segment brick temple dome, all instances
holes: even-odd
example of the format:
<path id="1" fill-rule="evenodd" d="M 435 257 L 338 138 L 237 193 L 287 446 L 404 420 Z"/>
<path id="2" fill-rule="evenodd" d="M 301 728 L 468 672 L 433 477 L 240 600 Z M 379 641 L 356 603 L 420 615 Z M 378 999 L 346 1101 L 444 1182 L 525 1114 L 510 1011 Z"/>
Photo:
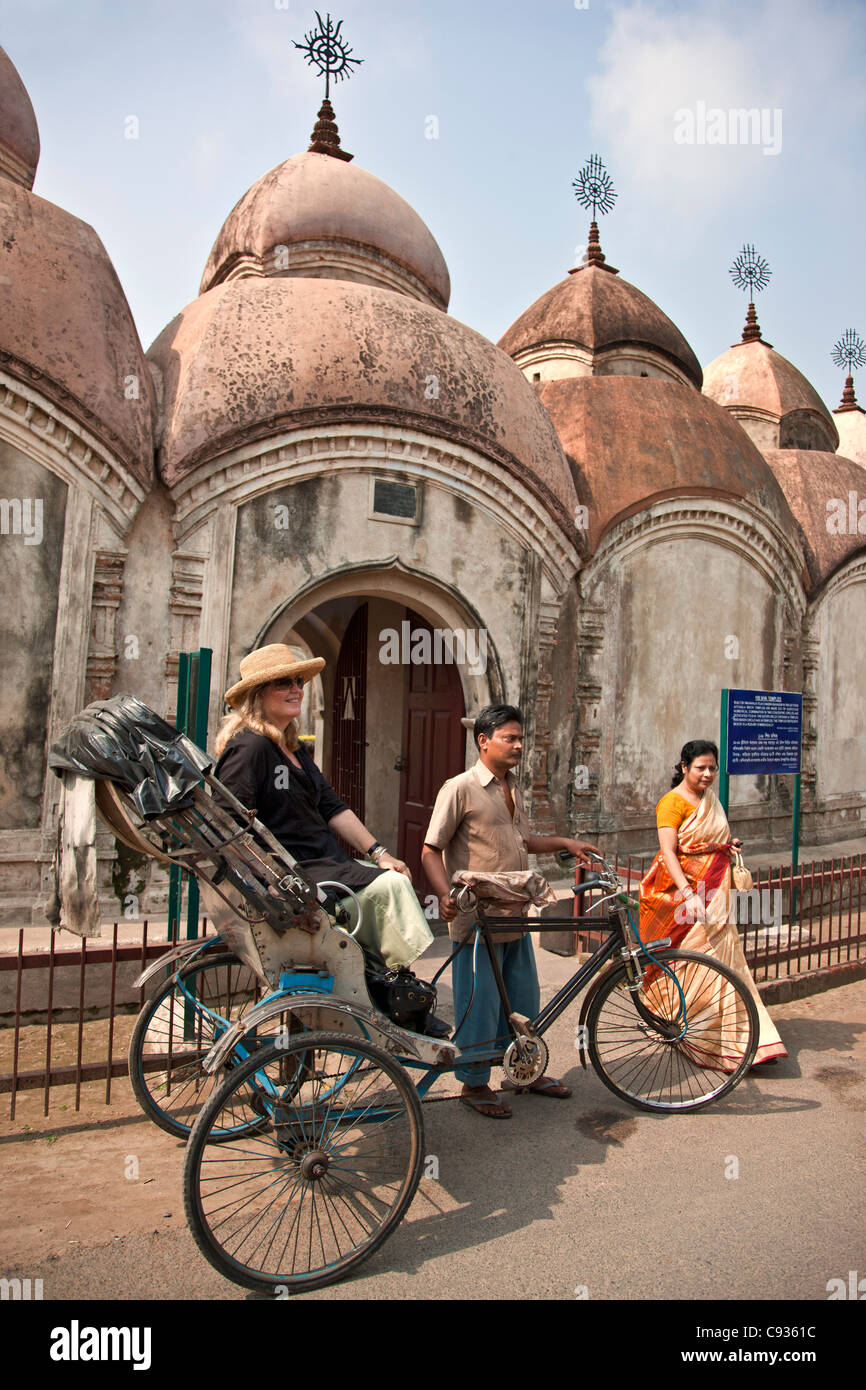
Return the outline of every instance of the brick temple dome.
<path id="1" fill-rule="evenodd" d="M 444 311 L 450 299 L 450 279 L 442 252 L 423 221 L 404 199 L 371 173 L 342 159 L 308 151 L 290 158 L 261 177 L 239 201 L 226 220 L 213 247 L 201 281 L 200 293 L 225 281 L 248 276 L 322 277 L 362 282 L 420 299 Z"/>
<path id="2" fill-rule="evenodd" d="M 27 188 L 32 188 L 40 154 L 40 141 L 37 122 L 28 93 L 15 67 L 5 51 L 0 47 L 0 175 Z"/>
<path id="3" fill-rule="evenodd" d="M 153 476 L 152 383 L 129 306 L 108 254 L 93 228 L 68 212 L 8 180 L 0 178 L 0 221 L 4 229 L 0 249 L 0 323 L 2 327 L 2 361 L 4 369 L 27 385 L 31 385 L 80 420 L 148 485 Z"/>
<path id="4" fill-rule="evenodd" d="M 508 357 L 479 333 L 426 304 L 371 286 L 337 280 L 289 277 L 278 279 L 247 278 L 218 286 L 191 303 L 160 335 L 147 355 L 162 376 L 164 426 L 158 455 L 161 474 L 171 486 L 202 461 L 252 439 L 270 437 L 282 429 L 341 422 L 374 421 L 446 436 L 496 458 L 544 501 L 547 509 L 569 528 L 576 499 L 568 468 L 551 422 L 536 395 Z"/>
<path id="5" fill-rule="evenodd" d="M 755 339 L 734 345 L 715 359 L 704 371 L 704 393 L 737 417 L 762 447 L 800 448 L 834 452 L 838 446 L 839 438 L 831 413 L 813 386 L 793 364 L 762 339 Z"/>
<path id="6" fill-rule="evenodd" d="M 783 490 L 798 524 L 810 579 L 814 591 L 821 587 L 845 562 L 864 547 L 864 535 L 858 530 L 861 517 L 857 505 L 863 494 L 863 470 L 858 463 L 832 452 L 790 448 L 766 451 L 765 458 Z"/>
<path id="7" fill-rule="evenodd" d="M 547 380 L 569 376 L 621 374 L 663 376 L 695 385 L 699 390 L 702 378 L 699 361 L 681 332 L 650 298 L 609 268 L 591 264 L 573 272 L 541 296 L 508 329 L 498 343 L 530 377 Z"/>
<path id="8" fill-rule="evenodd" d="M 587 507 L 589 552 L 594 552 L 607 531 L 619 521 L 646 508 L 652 501 L 675 496 L 701 496 L 755 501 L 785 529 L 795 534 L 791 512 L 773 472 L 737 422 L 705 397 L 680 383 L 621 376 L 576 377 L 543 383 L 536 389 L 554 424 L 573 469 L 579 501 Z"/>

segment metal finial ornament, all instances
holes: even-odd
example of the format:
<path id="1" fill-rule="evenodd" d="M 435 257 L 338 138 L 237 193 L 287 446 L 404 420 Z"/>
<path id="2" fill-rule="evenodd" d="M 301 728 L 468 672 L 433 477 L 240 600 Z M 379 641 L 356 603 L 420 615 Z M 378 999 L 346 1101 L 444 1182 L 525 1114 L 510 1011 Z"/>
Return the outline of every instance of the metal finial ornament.
<path id="1" fill-rule="evenodd" d="M 854 368 L 860 368 L 866 365 L 866 344 L 853 329 L 848 329 L 834 346 L 831 354 L 833 363 L 838 367 L 846 369 L 847 375 L 852 375 Z"/>
<path id="2" fill-rule="evenodd" d="M 737 288 L 747 290 L 752 300 L 755 292 L 765 289 L 772 273 L 768 263 L 764 258 L 757 254 L 753 245 L 744 243 L 742 251 L 736 258 L 729 272 Z"/>
<path id="3" fill-rule="evenodd" d="M 307 62 L 316 66 L 320 75 L 324 75 L 326 80 L 325 99 L 329 97 L 330 79 L 338 81 L 352 75 L 351 67 L 359 65 L 365 60 L 350 57 L 352 50 L 340 36 L 342 19 L 334 25 L 328 12 L 324 22 L 316 10 L 319 28 L 305 35 L 305 43 L 292 42 L 305 53 Z"/>
<path id="4" fill-rule="evenodd" d="M 763 340 L 757 318 L 754 302 L 755 293 L 766 288 L 772 274 L 768 262 L 756 252 L 753 244 L 744 244 L 741 252 L 735 259 L 729 271 L 737 288 L 747 290 L 750 300 L 741 341 L 745 343 Z"/>
<path id="5" fill-rule="evenodd" d="M 853 329 L 848 329 L 834 346 L 831 356 L 835 366 L 846 369 L 846 378 L 840 405 L 834 413 L 840 413 L 851 410 L 860 410 L 856 400 L 853 378 L 853 369 L 866 366 L 866 344 Z"/>
<path id="6" fill-rule="evenodd" d="M 617 197 L 611 178 L 598 155 L 592 155 L 577 177 L 572 183 L 578 201 L 585 208 L 592 208 L 592 221 L 596 220 L 598 211 L 604 214 L 610 211 Z"/>

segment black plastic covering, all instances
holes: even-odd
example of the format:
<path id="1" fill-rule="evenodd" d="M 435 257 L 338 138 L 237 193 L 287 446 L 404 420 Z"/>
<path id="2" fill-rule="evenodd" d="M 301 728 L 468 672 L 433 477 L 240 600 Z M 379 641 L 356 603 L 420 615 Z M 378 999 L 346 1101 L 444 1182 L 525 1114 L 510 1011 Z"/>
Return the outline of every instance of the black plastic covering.
<path id="1" fill-rule="evenodd" d="M 193 791 L 213 764 L 213 759 L 134 696 L 120 695 L 89 705 L 71 722 L 49 752 L 49 765 L 60 778 L 68 770 L 90 778 L 113 781 L 127 791 L 140 815 L 146 819 L 157 817 L 187 804 Z"/>

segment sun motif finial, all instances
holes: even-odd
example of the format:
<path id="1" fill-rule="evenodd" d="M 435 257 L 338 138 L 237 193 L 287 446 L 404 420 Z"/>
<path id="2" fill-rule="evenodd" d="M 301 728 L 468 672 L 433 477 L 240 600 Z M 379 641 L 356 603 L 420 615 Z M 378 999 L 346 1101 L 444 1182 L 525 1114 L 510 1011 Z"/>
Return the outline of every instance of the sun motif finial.
<path id="1" fill-rule="evenodd" d="M 308 63 L 317 67 L 319 74 L 325 76 L 325 99 L 329 98 L 330 80 L 340 81 L 352 75 L 351 67 L 360 65 L 364 60 L 351 57 L 351 49 L 340 35 L 343 20 L 334 24 L 329 13 L 324 21 L 316 10 L 319 28 L 305 35 L 306 42 L 302 44 L 293 40 L 294 46 L 304 52 Z"/>
<path id="2" fill-rule="evenodd" d="M 325 93 L 307 152 L 323 154 L 349 162 L 353 156 L 340 147 L 340 137 L 329 95 L 331 79 L 337 82 L 351 76 L 353 67 L 361 64 L 363 60 L 352 57 L 350 48 L 340 34 L 342 19 L 335 24 L 328 13 L 324 21 L 316 10 L 319 28 L 305 35 L 305 43 L 292 42 L 306 55 L 307 62 L 316 67 L 319 73 L 325 77 Z"/>
<path id="3" fill-rule="evenodd" d="M 584 207 L 593 210 L 587 249 L 582 265 L 574 270 L 594 266 L 618 273 L 614 268 L 606 264 L 600 245 L 597 218 L 598 213 L 603 215 L 611 210 L 617 197 L 612 180 L 598 155 L 592 154 L 572 184 L 578 202 Z"/>
<path id="4" fill-rule="evenodd" d="M 761 331 L 757 318 L 754 302 L 755 293 L 764 289 L 768 285 L 772 272 L 766 259 L 759 255 L 752 244 L 744 244 L 742 251 L 738 254 L 729 270 L 736 287 L 745 290 L 749 293 L 749 304 L 742 338 L 743 342 L 761 340 Z"/>
<path id="5" fill-rule="evenodd" d="M 591 155 L 576 179 L 572 183 L 578 201 L 585 208 L 592 208 L 592 221 L 595 222 L 599 211 L 604 215 L 611 210 L 618 195 L 614 189 L 612 179 L 597 155 Z"/>
<path id="6" fill-rule="evenodd" d="M 866 344 L 853 329 L 848 329 L 834 345 L 831 355 L 834 365 L 846 370 L 846 378 L 841 401 L 838 411 L 859 409 L 854 391 L 853 376 L 854 369 L 866 366 Z"/>

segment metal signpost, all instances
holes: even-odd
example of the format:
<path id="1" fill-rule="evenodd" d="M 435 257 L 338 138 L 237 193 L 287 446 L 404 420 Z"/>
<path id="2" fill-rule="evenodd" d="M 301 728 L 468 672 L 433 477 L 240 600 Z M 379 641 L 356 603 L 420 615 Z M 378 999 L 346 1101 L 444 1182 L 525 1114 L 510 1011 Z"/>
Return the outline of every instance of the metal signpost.
<path id="1" fill-rule="evenodd" d="M 722 689 L 721 696 L 719 798 L 726 815 L 728 811 L 730 775 L 794 775 L 792 851 L 792 875 L 798 867 L 799 860 L 801 741 L 802 731 L 802 695 L 797 693 L 731 689 Z M 796 909 L 792 900 L 792 917 Z"/>

